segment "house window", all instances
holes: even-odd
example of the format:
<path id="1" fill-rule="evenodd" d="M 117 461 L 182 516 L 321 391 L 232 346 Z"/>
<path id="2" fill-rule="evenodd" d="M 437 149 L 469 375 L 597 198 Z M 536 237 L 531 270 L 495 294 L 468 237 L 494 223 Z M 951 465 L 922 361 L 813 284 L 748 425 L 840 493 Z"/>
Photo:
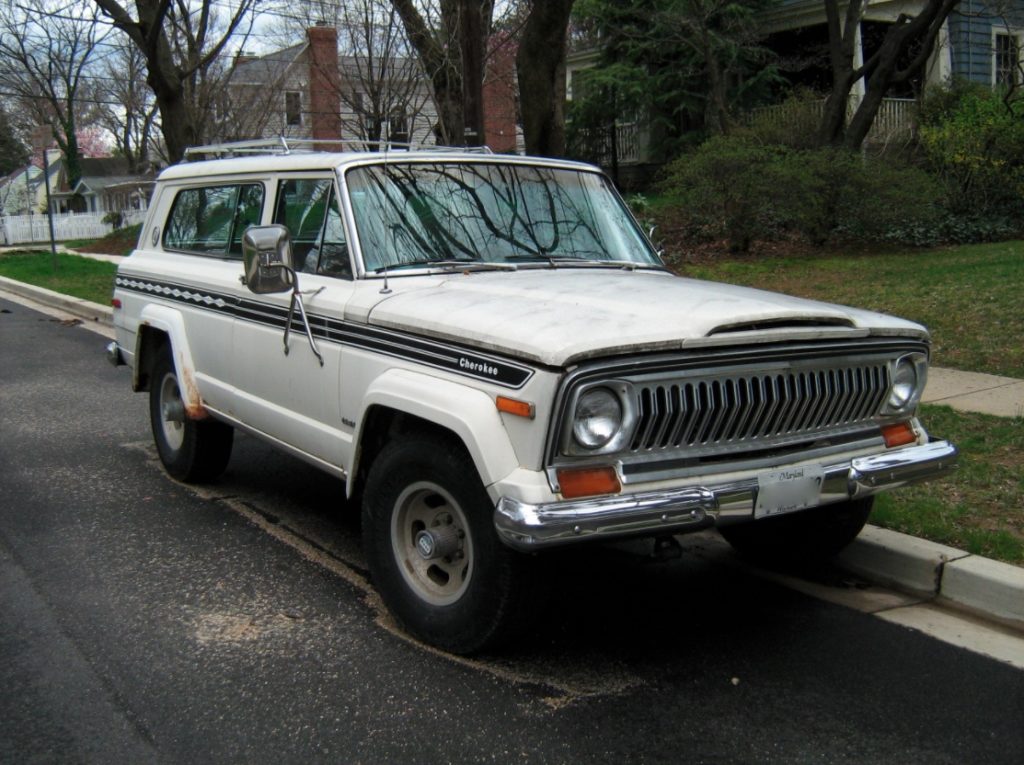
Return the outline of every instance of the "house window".
<path id="1" fill-rule="evenodd" d="M 285 94 L 285 107 L 286 125 L 291 126 L 297 126 L 301 125 L 301 94 L 297 91 L 287 91 Z"/>
<path id="2" fill-rule="evenodd" d="M 404 143 L 409 143 L 409 138 L 408 119 L 403 109 L 397 109 L 391 112 L 389 119 L 389 139 L 391 142 Z"/>
<path id="3" fill-rule="evenodd" d="M 1006 33 L 1000 33 L 995 35 L 994 85 L 1001 87 L 1011 87 L 1021 83 L 1020 60 L 1020 43 L 1017 35 Z"/>

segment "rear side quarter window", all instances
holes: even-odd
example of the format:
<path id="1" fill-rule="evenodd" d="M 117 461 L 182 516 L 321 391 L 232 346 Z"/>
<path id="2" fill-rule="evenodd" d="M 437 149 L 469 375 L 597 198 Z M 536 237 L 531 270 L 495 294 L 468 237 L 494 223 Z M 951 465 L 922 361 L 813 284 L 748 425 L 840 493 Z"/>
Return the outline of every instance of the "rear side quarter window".
<path id="1" fill-rule="evenodd" d="M 163 242 L 164 249 L 231 258 L 241 259 L 241 242 L 245 229 L 261 221 L 265 189 L 261 183 L 221 185 L 182 189 L 176 194 L 164 231 Z"/>

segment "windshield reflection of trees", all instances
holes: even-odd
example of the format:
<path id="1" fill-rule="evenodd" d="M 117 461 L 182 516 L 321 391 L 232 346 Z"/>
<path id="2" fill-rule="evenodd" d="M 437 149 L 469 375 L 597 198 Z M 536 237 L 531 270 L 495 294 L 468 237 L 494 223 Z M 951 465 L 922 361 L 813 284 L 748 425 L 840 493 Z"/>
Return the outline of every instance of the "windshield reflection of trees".
<path id="1" fill-rule="evenodd" d="M 625 218 L 616 198 L 605 188 L 599 176 L 552 168 L 469 163 L 465 164 L 392 164 L 360 168 L 353 171 L 350 183 L 353 192 L 368 197 L 355 207 L 367 268 L 433 260 L 500 261 L 560 257 L 610 260 L 613 243 L 609 243 L 597 221 Z M 650 258 L 634 253 L 641 245 L 635 233 L 622 231 L 617 237 L 634 240 L 617 256 L 647 262 Z"/>

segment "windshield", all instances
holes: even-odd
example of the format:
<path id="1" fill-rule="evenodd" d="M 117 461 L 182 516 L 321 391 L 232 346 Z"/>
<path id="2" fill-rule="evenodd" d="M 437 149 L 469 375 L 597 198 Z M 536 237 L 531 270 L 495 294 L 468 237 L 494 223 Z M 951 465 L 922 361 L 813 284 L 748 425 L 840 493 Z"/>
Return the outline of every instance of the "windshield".
<path id="1" fill-rule="evenodd" d="M 627 210 L 602 175 L 535 165 L 466 163 L 392 163 L 352 168 L 346 177 L 366 271 L 371 272 L 383 269 L 450 261 L 517 265 L 610 262 L 660 267 L 661 262 L 641 234 Z"/>

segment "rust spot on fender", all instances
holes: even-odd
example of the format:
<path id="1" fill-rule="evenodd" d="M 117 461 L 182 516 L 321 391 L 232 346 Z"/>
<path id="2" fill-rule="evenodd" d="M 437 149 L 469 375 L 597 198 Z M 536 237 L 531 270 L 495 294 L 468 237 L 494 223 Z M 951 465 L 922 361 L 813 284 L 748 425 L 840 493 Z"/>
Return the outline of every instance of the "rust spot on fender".
<path id="1" fill-rule="evenodd" d="M 182 370 L 180 384 L 185 393 L 183 397 L 184 401 L 186 416 L 192 420 L 202 420 L 208 418 L 209 414 L 202 402 L 200 394 L 196 385 L 192 370 L 190 369 L 182 362 L 180 365 Z"/>

